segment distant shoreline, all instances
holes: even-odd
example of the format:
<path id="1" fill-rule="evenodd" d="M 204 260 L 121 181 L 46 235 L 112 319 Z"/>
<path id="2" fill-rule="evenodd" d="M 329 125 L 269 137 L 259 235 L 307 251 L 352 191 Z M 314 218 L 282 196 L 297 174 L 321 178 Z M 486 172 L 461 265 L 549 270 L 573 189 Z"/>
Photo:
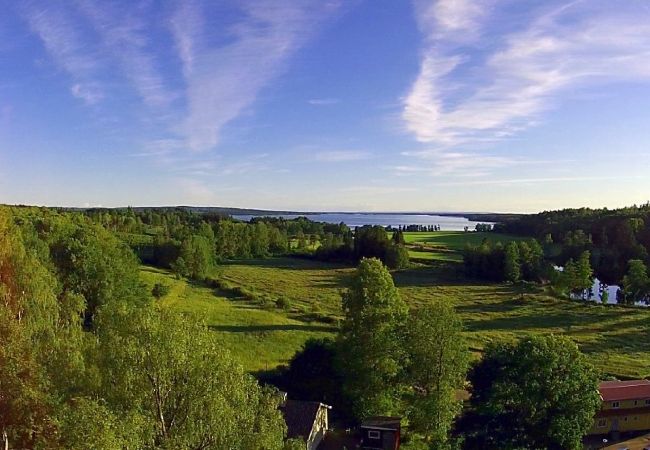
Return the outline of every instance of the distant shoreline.
<path id="1" fill-rule="evenodd" d="M 219 214 L 233 216 L 280 216 L 284 215 L 299 216 L 330 215 L 370 215 L 432 216 L 453 217 L 465 218 L 471 221 L 477 221 L 500 222 L 515 219 L 527 214 L 515 213 L 481 212 L 452 212 L 446 211 L 442 212 L 430 211 L 421 212 L 415 211 L 400 212 L 392 211 L 375 211 L 371 212 L 361 211 L 306 211 L 272 210 L 246 208 L 207 206 L 191 206 L 179 205 L 177 206 L 138 206 L 130 207 L 135 211 L 158 210 L 169 210 L 180 209 L 202 214 Z M 123 210 L 129 207 L 50 207 L 57 209 L 68 211 L 116 210 Z M 36 206 L 34 205 L 8 205 L 12 206 Z"/>

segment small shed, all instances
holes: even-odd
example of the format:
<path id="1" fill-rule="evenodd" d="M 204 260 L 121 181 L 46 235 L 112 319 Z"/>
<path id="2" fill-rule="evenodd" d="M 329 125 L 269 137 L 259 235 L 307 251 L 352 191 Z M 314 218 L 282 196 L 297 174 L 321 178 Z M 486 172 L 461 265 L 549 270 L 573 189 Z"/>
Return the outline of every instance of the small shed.
<path id="1" fill-rule="evenodd" d="M 400 448 L 401 428 L 401 417 L 379 416 L 375 416 L 364 420 L 360 426 L 361 436 L 361 448 L 365 449 L 380 450 L 397 450 Z"/>

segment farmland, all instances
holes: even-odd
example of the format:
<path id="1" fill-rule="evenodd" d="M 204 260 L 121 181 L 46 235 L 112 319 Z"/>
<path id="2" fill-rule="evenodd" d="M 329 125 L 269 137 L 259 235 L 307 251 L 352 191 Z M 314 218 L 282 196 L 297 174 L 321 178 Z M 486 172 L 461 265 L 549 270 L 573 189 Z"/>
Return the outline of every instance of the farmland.
<path id="1" fill-rule="evenodd" d="M 462 260 L 462 251 L 468 245 L 474 246 L 480 245 L 485 239 L 494 243 L 499 242 L 505 244 L 513 240 L 519 240 L 523 238 L 504 234 L 481 232 L 441 231 L 434 232 L 404 232 L 405 241 L 409 250 L 409 254 L 412 259 L 420 262 L 439 261 L 458 262 Z"/>
<path id="2" fill-rule="evenodd" d="M 231 262 L 219 266 L 214 276 L 232 285 L 243 288 L 259 301 L 177 279 L 166 271 L 144 267 L 141 274 L 149 285 L 160 280 L 172 286 L 170 294 L 162 301 L 183 312 L 195 314 L 210 327 L 250 371 L 266 370 L 287 362 L 307 338 L 334 336 L 340 312 L 340 292 L 355 269 L 348 267 L 295 258 L 272 258 L 267 259 Z M 650 310 L 590 304 L 555 298 L 540 286 L 490 284 L 466 279 L 460 272 L 458 264 L 433 261 L 429 264 L 416 264 L 413 268 L 393 273 L 401 294 L 411 307 L 434 301 L 452 302 L 463 319 L 471 349 L 477 356 L 488 342 L 510 341 L 531 333 L 555 333 L 569 335 L 605 374 L 620 377 L 638 377 L 650 375 L 650 341 L 646 338 L 650 325 Z M 448 249 L 456 251 L 463 246 L 455 235 L 442 239 Z M 278 299 L 283 299 L 284 309 L 273 305 Z"/>

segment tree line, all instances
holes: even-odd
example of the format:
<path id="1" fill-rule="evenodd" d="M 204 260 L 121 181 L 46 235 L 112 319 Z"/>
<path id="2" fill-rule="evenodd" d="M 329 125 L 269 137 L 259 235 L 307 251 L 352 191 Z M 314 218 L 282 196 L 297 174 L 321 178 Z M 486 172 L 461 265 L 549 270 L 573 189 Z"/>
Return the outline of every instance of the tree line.
<path id="1" fill-rule="evenodd" d="M 607 288 L 598 293 L 591 292 L 596 274 L 593 256 L 589 250 L 583 250 L 575 258 L 571 257 L 565 261 L 563 266 L 556 266 L 553 259 L 548 256 L 550 251 L 548 242 L 543 246 L 535 239 L 512 241 L 504 245 L 500 242 L 494 243 L 486 239 L 480 245 L 474 246 L 468 245 L 463 252 L 463 267 L 468 276 L 496 282 L 507 282 L 514 283 L 521 281 L 550 284 L 560 293 L 569 294 L 576 298 L 588 299 L 598 295 L 603 303 L 615 300 L 620 304 L 650 303 L 650 277 L 648 273 L 648 267 L 643 260 L 635 259 L 629 260 L 616 299 L 609 300 Z"/>
<path id="2" fill-rule="evenodd" d="M 537 238 L 546 247 L 548 259 L 560 266 L 564 266 L 569 259 L 575 260 L 585 251 L 589 251 L 591 264 L 596 277 L 608 284 L 620 284 L 629 269 L 631 260 L 640 260 L 647 266 L 650 262 L 650 204 L 617 209 L 595 209 L 585 208 L 548 211 L 537 214 L 520 216 L 503 222 L 495 227 L 496 231 Z"/>
<path id="3" fill-rule="evenodd" d="M 183 208 L 166 208 L 138 210 L 126 209 L 92 209 L 84 212 L 93 221 L 114 233 L 130 245 L 143 263 L 174 270 L 181 275 L 203 280 L 214 266 L 223 260 L 258 258 L 283 255 L 292 255 L 317 258 L 322 260 L 355 263 L 362 257 L 378 257 L 392 268 L 402 268 L 408 264 L 408 253 L 402 244 L 393 244 L 384 228 L 368 226 L 351 230 L 345 223 L 334 224 L 312 221 L 305 217 L 290 219 L 275 217 L 255 217 L 247 222 L 238 221 L 224 215 L 195 213 Z"/>
<path id="4" fill-rule="evenodd" d="M 160 305 L 138 280 L 139 261 L 125 243 L 87 217 L 76 213 L 60 213 L 46 209 L 0 209 L 0 384 L 0 438 L 3 448 L 134 449 L 194 448 L 209 449 L 283 448 L 286 427 L 278 408 L 280 399 L 273 390 L 260 385 L 237 364 L 199 318 L 181 315 Z"/>

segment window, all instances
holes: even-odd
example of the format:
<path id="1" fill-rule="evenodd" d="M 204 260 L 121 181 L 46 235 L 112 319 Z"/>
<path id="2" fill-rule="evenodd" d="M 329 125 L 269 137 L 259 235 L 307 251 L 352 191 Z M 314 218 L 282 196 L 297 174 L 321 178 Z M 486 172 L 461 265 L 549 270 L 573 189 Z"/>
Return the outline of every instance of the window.
<path id="1" fill-rule="evenodd" d="M 599 419 L 597 425 L 597 427 L 602 428 L 606 426 L 607 422 L 607 420 L 605 419 Z"/>
<path id="2" fill-rule="evenodd" d="M 634 400 L 634 406 L 637 406 L 638 405 L 638 401 L 636 400 Z"/>
<path id="3" fill-rule="evenodd" d="M 628 421 L 628 417 L 626 415 L 624 418 L 623 416 L 623 421 L 626 422 Z"/>
<path id="4" fill-rule="evenodd" d="M 368 434 L 369 439 L 380 439 L 380 432 L 378 431 L 370 430 L 369 429 Z"/>
<path id="5" fill-rule="evenodd" d="M 645 405 L 650 405 L 650 399 L 646 399 L 645 401 Z"/>
<path id="6" fill-rule="evenodd" d="M 617 400 L 616 402 L 612 402 L 611 405 L 612 408 L 619 408 L 620 406 L 620 404 Z"/>

